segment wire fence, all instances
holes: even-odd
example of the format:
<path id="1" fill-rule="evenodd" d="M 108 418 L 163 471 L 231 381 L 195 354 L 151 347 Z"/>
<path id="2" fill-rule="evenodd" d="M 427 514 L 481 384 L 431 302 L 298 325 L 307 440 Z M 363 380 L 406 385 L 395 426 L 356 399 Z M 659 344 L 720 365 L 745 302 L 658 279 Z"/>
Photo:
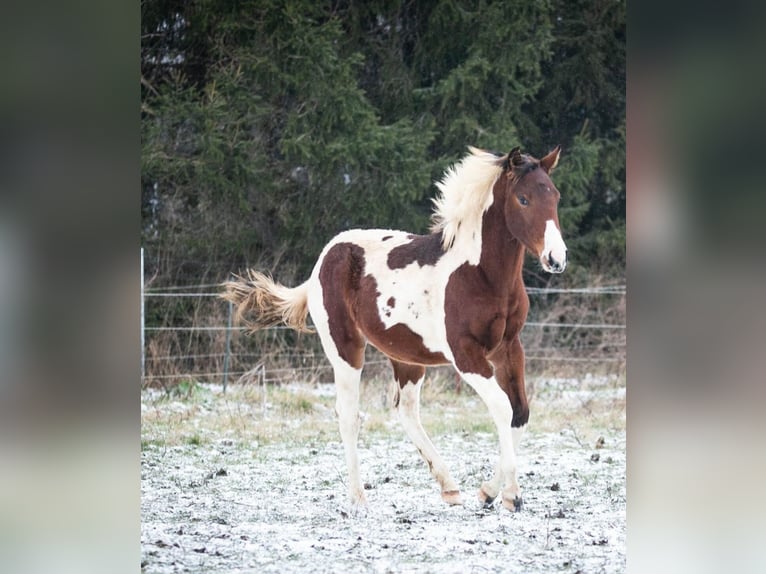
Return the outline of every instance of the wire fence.
<path id="1" fill-rule="evenodd" d="M 233 305 L 218 299 L 217 284 L 184 285 L 145 289 L 142 280 L 141 309 L 142 384 L 166 384 L 186 380 L 223 382 L 224 390 L 231 379 L 265 383 L 301 379 L 331 378 L 331 366 L 327 361 L 315 335 L 297 335 L 285 326 L 274 326 L 247 337 L 238 336 L 245 329 L 232 325 Z M 526 288 L 531 300 L 530 317 L 522 331 L 527 361 L 542 364 L 616 364 L 624 367 L 625 355 L 624 299 L 627 291 L 625 285 L 573 288 Z M 164 317 L 153 312 L 147 320 L 146 305 L 155 301 L 170 305 L 173 300 L 190 300 L 192 307 L 183 313 Z M 364 368 L 387 368 L 388 361 L 374 351 L 368 351 Z M 544 303 L 551 298 L 557 301 L 568 298 L 573 300 L 566 305 Z M 178 322 L 178 316 L 185 317 L 184 324 L 167 324 Z M 622 300 L 620 305 L 606 300 Z M 615 321 L 603 321 L 605 317 L 613 317 Z"/>

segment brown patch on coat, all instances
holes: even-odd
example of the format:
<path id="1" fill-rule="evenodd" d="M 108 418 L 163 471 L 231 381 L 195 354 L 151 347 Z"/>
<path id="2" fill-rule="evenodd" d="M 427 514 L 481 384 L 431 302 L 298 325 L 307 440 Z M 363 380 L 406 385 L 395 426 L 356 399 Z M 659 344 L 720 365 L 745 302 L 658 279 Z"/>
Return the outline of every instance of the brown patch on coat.
<path id="1" fill-rule="evenodd" d="M 435 265 L 444 253 L 442 246 L 441 233 L 439 233 L 422 236 L 414 235 L 408 235 L 410 242 L 398 246 L 393 249 L 389 253 L 387 262 L 390 269 L 401 269 L 414 262 L 415 262 L 421 267 L 428 265 Z"/>
<path id="2" fill-rule="evenodd" d="M 524 246 L 510 235 L 505 224 L 504 204 L 506 180 L 498 180 L 495 186 L 493 203 L 483 216 L 482 225 L 482 249 L 478 265 L 472 265 L 466 262 L 452 273 L 445 291 L 445 310 L 447 339 L 459 370 L 468 373 L 475 373 L 488 378 L 496 372 L 489 356 L 497 349 L 508 344 L 518 334 L 526 317 L 529 303 L 521 278 L 521 270 L 524 254 Z"/>
<path id="3" fill-rule="evenodd" d="M 394 371 L 394 377 L 400 388 L 402 388 L 410 383 L 415 384 L 425 376 L 425 367 L 422 365 L 416 365 L 404 363 L 391 359 L 391 363 Z M 397 397 L 396 406 L 398 406 L 398 392 Z"/>
<path id="4" fill-rule="evenodd" d="M 524 377 L 524 353 L 519 337 L 529 309 L 529 300 L 520 275 L 526 246 L 510 235 L 506 221 L 506 194 L 510 192 L 507 179 L 503 178 L 495 185 L 493 203 L 483 216 L 482 227 L 482 250 L 478 265 L 464 264 L 453 272 L 445 290 L 445 309 L 447 337 L 457 368 L 463 372 L 476 373 L 485 377 L 494 376 L 508 398 L 513 411 L 511 426 L 517 428 L 527 423 L 529 416 Z"/>
<path id="5" fill-rule="evenodd" d="M 350 243 L 338 243 L 328 250 L 320 266 L 319 278 L 323 294 L 323 303 L 328 316 L 330 333 L 341 358 L 353 367 L 359 369 L 363 364 L 365 342 L 355 323 L 353 315 L 353 295 L 359 288 L 364 267 L 364 252 L 362 248 Z"/>
<path id="6" fill-rule="evenodd" d="M 395 381 L 398 383 L 393 399 L 393 407 L 398 408 L 400 401 L 400 390 L 404 388 L 407 384 L 415 384 L 423 378 L 425 374 L 425 367 L 421 365 L 415 365 L 404 363 L 391 359 L 391 363 L 393 368 Z"/>
<path id="7" fill-rule="evenodd" d="M 387 301 L 387 305 L 392 308 L 395 307 L 395 299 L 392 295 Z"/>
<path id="8" fill-rule="evenodd" d="M 529 417 L 529 411 L 524 380 L 525 358 L 523 348 L 517 335 L 510 342 L 506 342 L 497 348 L 489 357 L 495 368 L 495 375 L 497 382 L 509 398 L 513 412 L 511 424 L 512 428 L 517 428 L 527 424 Z"/>
<path id="9" fill-rule="evenodd" d="M 401 322 L 387 328 L 378 314 L 377 300 L 380 295 L 375 278 L 365 274 L 365 257 L 363 247 L 350 243 L 338 243 L 328 250 L 320 267 L 319 278 L 323 293 L 323 303 L 328 316 L 330 333 L 341 358 L 355 368 L 361 368 L 363 364 L 365 338 L 388 357 L 404 363 L 422 365 L 445 364 L 449 362 L 442 353 L 430 351 L 424 344 L 422 337 Z"/>

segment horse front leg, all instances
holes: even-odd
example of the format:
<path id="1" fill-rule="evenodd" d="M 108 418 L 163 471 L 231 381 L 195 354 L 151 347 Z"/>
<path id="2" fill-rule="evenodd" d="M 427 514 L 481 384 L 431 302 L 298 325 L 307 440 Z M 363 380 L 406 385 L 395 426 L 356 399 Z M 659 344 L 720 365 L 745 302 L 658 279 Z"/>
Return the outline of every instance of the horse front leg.
<path id="1" fill-rule="evenodd" d="M 508 396 L 513 410 L 513 415 L 511 426 L 514 448 L 518 455 L 521 440 L 526 429 L 529 418 L 529 408 L 526 395 L 525 376 L 525 356 L 523 348 L 517 334 L 510 343 L 510 358 L 509 365 L 510 377 L 506 379 L 507 383 L 501 386 Z"/>
<path id="2" fill-rule="evenodd" d="M 529 409 L 526 394 L 524 374 L 525 369 L 523 348 L 517 335 L 506 344 L 497 349 L 491 359 L 495 369 L 495 373 L 498 383 L 507 396 L 512 408 L 511 435 L 515 455 L 518 456 L 520 449 L 520 445 L 529 417 Z M 488 507 L 497 496 L 503 483 L 503 470 L 498 462 L 493 478 L 482 484 L 479 494 L 479 499 Z M 517 511 L 521 506 L 521 498 L 514 503 L 514 507 Z"/>
<path id="3" fill-rule="evenodd" d="M 519 511 L 521 507 L 521 492 L 517 479 L 517 463 L 512 431 L 511 432 L 512 409 L 506 394 L 499 386 L 494 376 L 486 377 L 471 373 L 463 373 L 463 377 L 470 386 L 475 389 L 486 405 L 497 429 L 500 448 L 500 455 L 493 480 L 483 484 L 479 492 L 479 498 L 486 504 L 491 503 L 498 494 L 502 484 L 502 504 L 510 510 Z"/>
<path id="4" fill-rule="evenodd" d="M 501 466 L 501 459 L 498 459 L 493 476 L 490 480 L 483 482 L 478 493 L 478 498 L 485 508 L 489 508 L 497 497 L 503 484 L 503 470 Z"/>

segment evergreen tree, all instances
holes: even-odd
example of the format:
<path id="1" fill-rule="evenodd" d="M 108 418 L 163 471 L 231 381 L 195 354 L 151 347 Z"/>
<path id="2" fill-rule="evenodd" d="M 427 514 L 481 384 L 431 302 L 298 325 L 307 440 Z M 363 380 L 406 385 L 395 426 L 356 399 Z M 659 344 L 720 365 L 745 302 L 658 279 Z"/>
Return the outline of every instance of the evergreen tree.
<path id="1" fill-rule="evenodd" d="M 470 144 L 506 152 L 515 144 L 540 157 L 558 143 L 565 149 L 554 179 L 562 192 L 561 222 L 575 262 L 583 277 L 590 272 L 622 275 L 624 262 L 625 6 L 621 1 L 566 2 L 559 0 L 489 2 L 485 0 L 333 2 L 258 0 L 143 0 L 142 5 L 142 174 L 143 244 L 164 260 L 165 279 L 198 281 L 206 271 L 220 279 L 230 270 L 256 263 L 290 268 L 304 277 L 328 239 L 345 228 L 379 226 L 426 232 L 434 188 L 430 182 Z"/>

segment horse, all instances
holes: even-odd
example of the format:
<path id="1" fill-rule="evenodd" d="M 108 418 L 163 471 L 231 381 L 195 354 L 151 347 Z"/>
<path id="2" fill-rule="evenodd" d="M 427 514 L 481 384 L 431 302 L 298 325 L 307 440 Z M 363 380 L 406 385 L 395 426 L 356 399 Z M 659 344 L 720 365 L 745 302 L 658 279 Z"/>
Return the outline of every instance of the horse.
<path id="1" fill-rule="evenodd" d="M 463 505 L 461 491 L 421 424 L 419 412 L 420 394 L 427 366 L 451 364 L 486 404 L 498 432 L 500 452 L 493 477 L 480 485 L 478 496 L 484 507 L 491 507 L 500 493 L 503 508 L 518 512 L 523 504 L 517 477 L 517 452 L 529 418 L 524 376 L 524 352 L 519 336 L 528 314 L 529 300 L 521 275 L 525 252 L 533 254 L 547 273 L 562 273 L 567 265 L 567 250 L 561 234 L 557 211 L 560 193 L 549 177 L 559 161 L 560 145 L 539 160 L 514 147 L 507 155 L 470 147 L 467 154 L 446 170 L 437 187 L 430 233 L 424 236 L 390 229 L 354 229 L 340 232 L 323 249 L 308 280 L 293 289 L 276 282 L 270 276 L 251 269 L 223 283 L 222 297 L 236 305 L 236 318 L 254 330 L 282 323 L 298 331 L 311 332 L 306 320 L 309 313 L 335 375 L 336 409 L 348 472 L 348 494 L 354 510 L 368 507 L 360 476 L 357 447 L 359 428 L 359 389 L 366 345 L 371 344 L 389 358 L 397 386 L 394 402 L 400 421 L 439 485 L 443 501 L 450 505 Z"/>

